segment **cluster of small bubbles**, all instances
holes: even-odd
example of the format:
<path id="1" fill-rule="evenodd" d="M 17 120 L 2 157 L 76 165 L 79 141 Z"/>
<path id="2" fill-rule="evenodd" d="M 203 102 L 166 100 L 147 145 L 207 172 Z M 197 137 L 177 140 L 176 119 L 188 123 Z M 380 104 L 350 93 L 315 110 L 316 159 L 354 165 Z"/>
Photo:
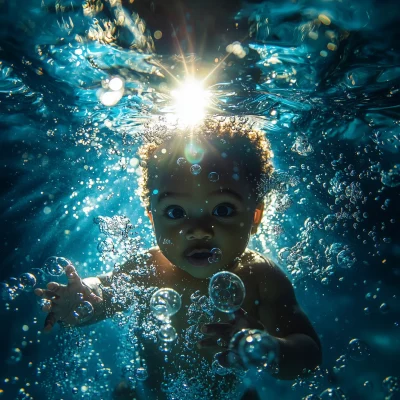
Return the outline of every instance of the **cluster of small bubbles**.
<path id="1" fill-rule="evenodd" d="M 334 243 L 333 243 L 329 246 L 327 246 L 325 250 L 325 255 L 327 259 L 328 262 L 330 262 L 334 260 L 334 258 L 337 258 L 337 256 L 346 246 L 341 243 L 337 242 Z"/>
<path id="2" fill-rule="evenodd" d="M 48 275 L 55 276 L 61 276 L 64 272 L 65 267 L 71 264 L 71 262 L 65 258 L 61 257 L 53 256 L 51 257 L 50 257 L 45 261 L 43 269 Z"/>
<path id="3" fill-rule="evenodd" d="M 313 152 L 314 150 L 307 137 L 302 135 L 299 135 L 296 139 L 294 143 L 291 148 L 292 151 L 297 153 L 298 154 L 303 156 L 307 156 Z"/>
<path id="4" fill-rule="evenodd" d="M 356 338 L 351 340 L 350 341 L 347 347 L 347 353 L 350 358 L 356 361 L 362 361 L 366 359 L 370 354 L 370 349 L 368 345 L 364 342 L 361 340 Z"/>
<path id="5" fill-rule="evenodd" d="M 292 186 L 293 181 L 293 177 L 291 177 L 287 172 L 279 171 L 281 170 L 277 170 L 272 173 L 272 174 L 267 180 L 265 183 L 267 185 L 267 189 L 270 190 L 280 193 L 286 192 L 288 190 L 289 186 Z"/>
<path id="6" fill-rule="evenodd" d="M 192 173 L 194 175 L 199 175 L 202 169 L 200 165 L 199 164 L 195 164 L 190 167 L 191 174 Z"/>
<path id="7" fill-rule="evenodd" d="M 214 317 L 215 309 L 214 305 L 211 301 L 207 296 L 201 295 L 201 292 L 198 290 L 191 294 L 191 303 L 187 311 L 187 321 L 190 326 L 185 330 L 184 337 L 184 344 L 187 349 L 193 349 L 196 343 L 204 338 L 204 334 L 200 330 L 200 324 L 208 323 L 212 321 Z"/>
<path id="8" fill-rule="evenodd" d="M 186 158 L 182 157 L 179 157 L 177 160 L 177 165 L 180 166 L 185 166 L 183 165 L 187 164 L 187 162 Z"/>
<path id="9" fill-rule="evenodd" d="M 335 373 L 339 373 L 340 371 L 345 369 L 347 365 L 347 360 L 346 355 L 341 355 L 336 359 L 335 364 L 334 368 L 333 366 L 333 370 Z"/>
<path id="10" fill-rule="evenodd" d="M 281 261 L 285 261 L 289 256 L 291 252 L 289 247 L 282 247 L 278 252 L 278 257 Z"/>
<path id="11" fill-rule="evenodd" d="M 19 278 L 20 284 L 23 290 L 26 291 L 32 291 L 36 284 L 37 283 L 36 278 L 33 274 L 29 273 L 24 273 L 19 276 Z"/>
<path id="12" fill-rule="evenodd" d="M 320 395 L 321 400 L 331 400 L 329 399 L 338 400 L 347 400 L 347 398 L 341 389 L 339 387 L 337 388 L 329 388 L 323 391 Z"/>
<path id="13" fill-rule="evenodd" d="M 7 361 L 10 364 L 15 364 L 21 361 L 22 357 L 22 353 L 20 349 L 18 348 L 13 348 L 12 350 L 11 348 L 11 353 Z"/>
<path id="14" fill-rule="evenodd" d="M 76 307 L 73 312 L 73 316 L 80 322 L 78 323 L 84 323 L 88 321 L 92 318 L 94 314 L 94 310 L 93 306 L 90 302 L 86 301 L 81 301 Z"/>
<path id="15" fill-rule="evenodd" d="M 381 172 L 381 181 L 385 186 L 392 187 L 396 187 L 400 185 L 400 164 L 396 164 L 393 168 L 386 172 L 384 171 Z"/>
<path id="16" fill-rule="evenodd" d="M 358 201 L 363 199 L 363 193 L 360 186 L 360 182 L 351 182 L 345 189 L 345 196 L 350 199 L 350 203 L 356 204 Z"/>
<path id="17" fill-rule="evenodd" d="M 325 216 L 323 220 L 324 228 L 326 231 L 330 230 L 334 230 L 334 229 L 337 225 L 337 218 L 335 214 L 329 214 Z"/>
<path id="18" fill-rule="evenodd" d="M 213 275 L 210 281 L 209 288 L 209 296 L 215 307 L 220 311 L 227 313 L 231 313 L 239 310 L 245 298 L 245 287 L 241 279 L 236 275 L 227 271 L 222 271 Z"/>
<path id="19" fill-rule="evenodd" d="M 292 206 L 293 202 L 293 201 L 289 195 L 287 194 L 282 194 L 284 195 L 279 195 L 276 197 L 275 204 L 274 203 L 276 212 L 281 213 L 285 212 L 288 209 Z"/>
<path id="20" fill-rule="evenodd" d="M 93 219 L 94 223 L 99 225 L 100 232 L 108 236 L 127 236 L 129 232 L 134 228 L 129 218 L 125 216 L 117 216 L 110 217 L 100 216 Z"/>
<path id="21" fill-rule="evenodd" d="M 99 253 L 104 253 L 113 252 L 114 250 L 114 243 L 112 238 L 108 237 L 107 238 L 99 243 L 97 247 Z"/>
<path id="22" fill-rule="evenodd" d="M 330 188 L 328 189 L 328 193 L 334 196 L 335 195 L 342 193 L 346 188 L 346 182 L 344 181 L 345 175 L 342 171 L 337 171 L 334 176 L 330 181 Z"/>
<path id="23" fill-rule="evenodd" d="M 315 394 L 310 394 L 305 397 L 304 396 L 302 400 L 321 400 L 321 397 Z"/>
<path id="24" fill-rule="evenodd" d="M 400 381 L 398 377 L 393 376 L 389 376 L 385 378 L 382 383 L 382 386 L 385 392 L 389 394 L 400 392 Z"/>
<path id="25" fill-rule="evenodd" d="M 217 182 L 219 179 L 219 174 L 216 172 L 210 172 L 208 175 L 208 179 L 212 182 Z"/>
<path id="26" fill-rule="evenodd" d="M 168 321 L 170 316 L 174 315 L 180 310 L 181 306 L 181 297 L 178 292 L 170 288 L 162 288 L 154 292 L 150 300 L 150 308 L 154 316 L 158 319 L 162 321 Z"/>
<path id="27" fill-rule="evenodd" d="M 216 263 L 221 261 L 222 257 L 222 250 L 218 248 L 214 248 L 210 250 L 211 255 L 208 259 L 208 262 L 211 263 Z"/>

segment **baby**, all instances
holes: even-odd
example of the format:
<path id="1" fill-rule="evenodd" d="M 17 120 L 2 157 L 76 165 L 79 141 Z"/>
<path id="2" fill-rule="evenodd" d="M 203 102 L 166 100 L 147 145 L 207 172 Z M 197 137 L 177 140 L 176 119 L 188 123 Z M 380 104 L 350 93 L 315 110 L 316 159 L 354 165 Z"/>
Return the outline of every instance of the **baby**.
<path id="1" fill-rule="evenodd" d="M 222 392 L 218 382 L 243 366 L 243 361 L 238 354 L 233 336 L 261 334 L 265 354 L 257 355 L 273 366 L 269 371 L 279 379 L 293 379 L 315 368 L 321 361 L 321 346 L 313 327 L 297 302 L 292 285 L 283 272 L 270 260 L 247 247 L 250 235 L 255 233 L 262 219 L 268 179 L 272 172 L 270 146 L 263 133 L 238 120 L 209 118 L 202 125 L 189 131 L 176 131 L 159 133 L 156 141 L 145 145 L 139 151 L 143 173 L 140 184 L 141 196 L 154 230 L 158 246 L 148 250 L 146 256 L 138 256 L 117 268 L 111 274 L 82 279 L 71 264 L 65 268 L 68 284 L 49 283 L 46 290 L 36 289 L 35 294 L 49 301 L 43 308 L 48 314 L 45 323 L 45 331 L 50 331 L 57 321 L 66 326 L 76 326 L 95 322 L 124 310 L 135 301 L 135 294 L 119 296 L 121 286 L 130 285 L 143 288 L 172 288 L 181 295 L 182 309 L 170 319 L 178 335 L 178 342 L 171 355 L 185 352 L 190 346 L 180 346 L 188 336 L 188 332 L 196 332 L 197 344 L 191 351 L 191 360 L 214 362 L 224 373 L 208 374 L 209 392 L 198 398 L 218 398 Z M 199 316 L 195 322 L 184 313 L 193 310 L 194 298 L 206 299 L 210 277 L 220 271 L 229 271 L 240 277 L 245 286 L 246 294 L 242 307 L 233 317 L 216 311 Z M 152 341 L 144 346 L 147 355 L 152 392 L 142 396 L 148 399 L 167 398 L 167 393 L 157 388 L 166 376 L 165 369 L 162 376 L 155 371 L 163 368 L 163 356 Z M 75 312 L 78 302 L 87 301 L 93 305 L 95 311 L 82 321 Z M 256 390 L 250 388 L 241 398 L 257 399 Z M 145 313 L 141 321 L 145 325 L 150 316 Z M 169 367 L 179 369 L 179 362 L 172 362 Z M 129 396 L 141 397 L 137 391 Z"/>

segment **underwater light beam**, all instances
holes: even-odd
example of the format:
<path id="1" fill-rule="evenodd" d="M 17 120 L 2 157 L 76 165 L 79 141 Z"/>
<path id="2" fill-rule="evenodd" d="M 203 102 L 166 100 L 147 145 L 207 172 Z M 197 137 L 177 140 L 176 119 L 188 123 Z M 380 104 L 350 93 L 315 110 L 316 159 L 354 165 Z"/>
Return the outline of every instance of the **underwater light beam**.
<path id="1" fill-rule="evenodd" d="M 171 94 L 175 100 L 174 105 L 174 113 L 180 122 L 186 125 L 195 125 L 203 119 L 205 115 L 205 111 L 209 103 L 210 93 L 202 87 L 202 83 L 193 79 L 189 79 L 183 83 L 180 88 L 172 91 Z"/>

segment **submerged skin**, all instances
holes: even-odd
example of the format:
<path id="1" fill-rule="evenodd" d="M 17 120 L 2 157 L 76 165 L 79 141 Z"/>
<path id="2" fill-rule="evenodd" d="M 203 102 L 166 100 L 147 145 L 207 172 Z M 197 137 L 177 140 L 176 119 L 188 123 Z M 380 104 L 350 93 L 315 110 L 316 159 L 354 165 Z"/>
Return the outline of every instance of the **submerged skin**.
<path id="1" fill-rule="evenodd" d="M 230 359 L 226 346 L 217 345 L 217 340 L 221 338 L 228 344 L 234 334 L 244 328 L 260 329 L 265 330 L 279 347 L 279 371 L 275 376 L 281 379 L 293 379 L 316 367 L 321 361 L 321 349 L 319 340 L 310 322 L 298 304 L 290 281 L 276 265 L 261 255 L 247 248 L 251 233 L 255 233 L 260 222 L 263 210 L 263 203 L 258 203 L 254 182 L 249 179 L 243 158 L 228 145 L 224 147 L 218 139 L 210 141 L 204 138 L 182 140 L 176 138 L 162 145 L 156 150 L 155 157 L 148 162 L 151 183 L 148 215 L 153 225 L 158 246 L 149 250 L 148 264 L 155 266 L 155 274 L 142 279 L 145 286 L 170 287 L 182 295 L 182 310 L 172 318 L 172 324 L 180 335 L 188 326 L 187 319 L 182 311 L 190 304 L 190 295 L 199 289 L 204 296 L 208 294 L 209 278 L 217 272 L 227 270 L 237 274 L 245 284 L 246 296 L 241 311 L 237 312 L 234 320 L 228 320 L 226 315 L 218 313 L 220 323 L 204 324 L 201 331 L 206 334 L 206 338 L 198 343 L 197 350 L 210 361 L 216 353 L 223 351 L 220 360 L 221 364 L 229 365 Z M 106 285 L 104 279 L 95 277 L 82 280 L 72 265 L 65 268 L 69 281 L 67 286 L 49 282 L 47 290 L 38 289 L 34 292 L 40 297 L 50 299 L 51 303 L 43 309 L 49 313 L 45 323 L 45 330 L 50 330 L 58 320 L 73 326 L 78 324 L 71 313 L 76 302 L 76 293 L 82 293 L 84 298 L 95 306 L 95 315 L 90 323 L 103 319 L 108 315 L 119 310 L 106 310 L 102 283 Z M 198 162 L 203 169 L 197 176 L 190 171 L 190 162 L 180 167 L 176 161 L 179 157 L 184 157 L 188 144 L 196 146 L 204 156 Z M 215 247 L 223 251 L 220 260 L 212 263 L 193 260 L 190 254 L 197 251 L 209 251 Z M 133 261 L 122 266 L 123 272 L 136 269 L 137 263 Z M 218 181 L 211 181 L 209 177 L 210 172 L 218 172 Z"/>

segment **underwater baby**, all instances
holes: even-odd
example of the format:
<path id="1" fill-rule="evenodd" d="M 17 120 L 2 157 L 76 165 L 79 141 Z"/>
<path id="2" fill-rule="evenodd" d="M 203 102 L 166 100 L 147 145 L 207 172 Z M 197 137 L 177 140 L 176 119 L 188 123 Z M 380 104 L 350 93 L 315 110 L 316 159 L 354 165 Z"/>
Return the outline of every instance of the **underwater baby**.
<path id="1" fill-rule="evenodd" d="M 321 363 L 321 344 L 309 320 L 297 302 L 292 284 L 281 269 L 269 259 L 247 247 L 251 235 L 256 233 L 262 219 L 268 188 L 268 182 L 273 171 L 270 146 L 264 134 L 243 121 L 214 117 L 189 130 L 176 129 L 155 131 L 153 139 L 139 149 L 143 173 L 140 179 L 140 196 L 154 230 L 157 246 L 134 256 L 124 264 L 116 267 L 112 273 L 81 279 L 72 263 L 65 267 L 68 285 L 50 282 L 45 289 L 36 289 L 34 294 L 48 301 L 43 308 L 48 314 L 45 323 L 45 330 L 50 331 L 57 322 L 69 327 L 91 324 L 127 310 L 135 311 L 135 323 L 131 333 L 138 339 L 134 343 L 149 375 L 146 382 L 131 382 L 116 390 L 115 397 L 120 398 L 172 399 L 177 398 L 217 399 L 222 398 L 257 399 L 260 383 L 245 377 L 248 370 L 266 371 L 279 379 L 293 379 L 314 369 Z M 214 307 L 207 296 L 211 277 L 222 271 L 228 271 L 239 277 L 244 286 L 246 294 L 240 308 L 232 313 L 223 313 Z M 172 327 L 173 344 L 163 353 L 154 334 L 160 326 L 149 307 L 151 295 L 159 288 L 169 288 L 180 295 L 181 309 L 162 326 Z M 94 306 L 88 318 L 80 319 L 75 310 L 84 301 Z M 243 351 L 243 344 L 257 348 L 250 358 Z M 168 362 L 164 362 L 164 354 L 168 354 Z"/>

